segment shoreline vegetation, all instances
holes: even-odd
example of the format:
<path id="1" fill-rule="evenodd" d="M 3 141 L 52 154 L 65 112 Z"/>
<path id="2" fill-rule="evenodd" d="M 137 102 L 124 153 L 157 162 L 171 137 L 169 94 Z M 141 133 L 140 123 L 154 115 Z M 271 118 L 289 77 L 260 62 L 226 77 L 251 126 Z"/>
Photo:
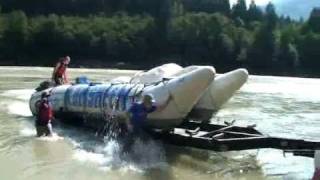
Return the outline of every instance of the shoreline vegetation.
<path id="1" fill-rule="evenodd" d="M 271 2 L 263 9 L 257 6 L 253 0 L 249 5 L 245 0 L 240 0 L 230 8 L 229 0 L 142 0 L 136 1 L 114 0 L 45 0 L 41 1 L 31 0 L 27 2 L 16 0 L 0 0 L 1 11 L 0 16 L 0 66 L 53 66 L 60 56 L 69 55 L 72 59 L 71 67 L 129 69 L 145 70 L 166 63 L 172 62 L 185 66 L 196 64 L 201 65 L 213 65 L 220 74 L 239 67 L 247 68 L 250 74 L 310 77 L 320 77 L 320 9 L 316 8 L 311 12 L 309 19 L 305 20 L 294 20 L 289 17 L 276 15 L 275 7 Z"/>

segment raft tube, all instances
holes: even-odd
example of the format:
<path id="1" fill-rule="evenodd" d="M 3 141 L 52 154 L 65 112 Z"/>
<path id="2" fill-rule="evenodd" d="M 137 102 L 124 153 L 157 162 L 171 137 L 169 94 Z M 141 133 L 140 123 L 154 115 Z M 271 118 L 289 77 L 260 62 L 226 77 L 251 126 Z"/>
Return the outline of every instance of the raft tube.
<path id="1" fill-rule="evenodd" d="M 59 119 L 98 129 L 104 125 L 107 118 L 111 114 L 120 117 L 130 108 L 133 103 L 139 101 L 144 94 L 150 94 L 154 97 L 155 103 L 163 104 L 171 93 L 173 98 L 169 103 L 162 111 L 151 113 L 148 117 L 148 125 L 157 128 L 170 128 L 181 124 L 183 120 L 189 113 L 193 107 L 199 100 L 214 78 L 214 73 L 211 68 L 204 68 L 196 69 L 178 77 L 156 85 L 146 86 L 143 84 L 112 84 L 112 83 L 92 85 L 88 84 L 64 85 L 44 90 L 52 92 L 48 100 L 52 105 L 55 114 Z M 37 115 L 37 105 L 43 91 L 33 93 L 30 99 L 30 108 L 33 114 Z"/>

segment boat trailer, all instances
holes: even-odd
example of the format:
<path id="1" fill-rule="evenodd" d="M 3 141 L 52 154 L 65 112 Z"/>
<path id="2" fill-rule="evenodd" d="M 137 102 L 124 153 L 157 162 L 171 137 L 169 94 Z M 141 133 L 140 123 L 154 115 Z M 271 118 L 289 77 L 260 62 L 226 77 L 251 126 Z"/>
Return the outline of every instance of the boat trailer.
<path id="1" fill-rule="evenodd" d="M 284 151 L 284 153 L 291 153 L 296 156 L 313 157 L 315 156 L 315 151 L 320 149 L 320 142 L 307 141 L 299 139 L 295 139 L 283 138 L 267 136 L 256 130 L 254 125 L 246 127 L 236 126 L 229 122 L 227 125 L 222 125 L 210 124 L 193 121 L 187 121 L 179 126 L 169 131 L 164 132 L 155 130 L 149 132 L 153 138 L 160 139 L 165 143 L 178 146 L 191 147 L 208 150 L 219 151 L 217 152 L 231 151 L 248 150 L 252 149 L 269 148 L 279 149 Z"/>

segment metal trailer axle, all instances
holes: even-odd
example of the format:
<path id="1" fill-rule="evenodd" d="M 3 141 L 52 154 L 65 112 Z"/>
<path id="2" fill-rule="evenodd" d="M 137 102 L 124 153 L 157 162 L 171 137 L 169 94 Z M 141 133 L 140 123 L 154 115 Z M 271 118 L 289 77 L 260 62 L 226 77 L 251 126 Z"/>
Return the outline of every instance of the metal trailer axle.
<path id="1" fill-rule="evenodd" d="M 315 150 L 320 150 L 320 142 L 308 141 L 298 139 L 294 139 L 274 137 L 267 136 L 254 129 L 253 126 L 243 127 L 231 125 L 226 125 L 204 124 L 199 122 L 189 121 L 169 131 L 156 131 L 158 130 L 148 131 L 153 138 L 160 139 L 166 143 L 178 146 L 184 146 L 197 148 L 216 151 L 234 151 L 265 148 L 271 148 L 283 150 L 286 153 L 292 153 L 297 156 L 314 157 Z"/>

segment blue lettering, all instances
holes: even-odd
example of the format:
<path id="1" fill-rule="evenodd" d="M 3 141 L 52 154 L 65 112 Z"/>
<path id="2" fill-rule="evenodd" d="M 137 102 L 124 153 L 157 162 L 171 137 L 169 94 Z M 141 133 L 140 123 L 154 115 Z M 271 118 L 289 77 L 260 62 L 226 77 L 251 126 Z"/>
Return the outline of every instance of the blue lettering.
<path id="1" fill-rule="evenodd" d="M 99 92 L 96 92 L 95 94 L 94 103 L 94 107 L 97 108 L 98 106 L 99 100 L 98 102 L 99 98 Z"/>
<path id="2" fill-rule="evenodd" d="M 80 95 L 81 91 L 80 90 L 82 89 L 78 88 L 76 92 L 76 105 L 79 106 L 80 106 Z"/>
<path id="3" fill-rule="evenodd" d="M 87 105 L 89 108 L 93 106 L 92 105 L 93 97 L 92 98 L 93 94 L 89 89 L 88 97 L 87 101 L 88 100 L 87 104 L 88 103 Z"/>

